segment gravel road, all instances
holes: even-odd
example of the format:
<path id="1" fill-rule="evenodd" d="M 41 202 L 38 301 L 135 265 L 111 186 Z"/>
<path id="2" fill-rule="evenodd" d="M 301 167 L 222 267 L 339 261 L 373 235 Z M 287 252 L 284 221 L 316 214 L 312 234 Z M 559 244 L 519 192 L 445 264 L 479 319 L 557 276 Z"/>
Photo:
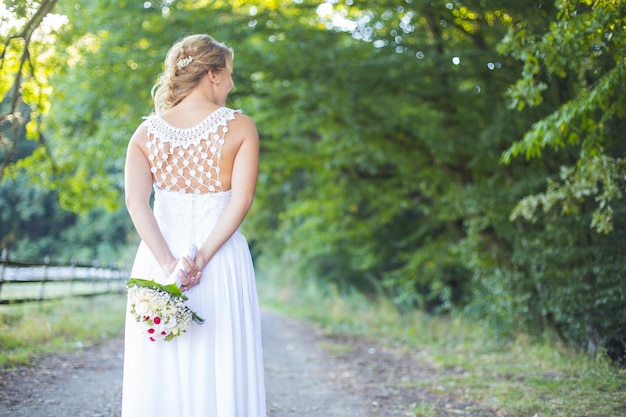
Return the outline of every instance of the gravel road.
<path id="1" fill-rule="evenodd" d="M 497 415 L 461 400 L 459 396 L 436 389 L 437 379 L 447 373 L 462 371 L 458 370 L 437 370 L 420 360 L 418 355 L 382 347 L 363 339 L 324 334 L 311 324 L 264 310 L 262 318 L 268 412 L 268 417 L 308 416 L 313 417 L 344 417 L 415 416 L 414 408 L 428 409 L 431 415 L 443 416 L 458 415 L 477 417 L 493 417 Z M 30 367 L 21 367 L 0 373 L 0 417 L 118 417 L 120 413 L 123 349 L 123 340 L 113 338 L 100 345 L 81 349 L 73 353 L 47 355 Z"/>

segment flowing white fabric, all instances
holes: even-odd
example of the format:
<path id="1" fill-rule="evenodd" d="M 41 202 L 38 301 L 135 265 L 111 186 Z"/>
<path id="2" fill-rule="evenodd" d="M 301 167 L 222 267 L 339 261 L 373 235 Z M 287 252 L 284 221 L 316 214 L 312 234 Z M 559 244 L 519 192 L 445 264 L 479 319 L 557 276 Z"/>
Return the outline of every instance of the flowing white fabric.
<path id="1" fill-rule="evenodd" d="M 193 322 L 187 333 L 169 342 L 161 341 L 151 342 L 138 329 L 133 317 L 127 312 L 124 366 L 122 417 L 266 417 L 266 411 L 259 309 L 252 260 L 246 238 L 237 230 L 215 255 L 203 270 L 201 282 L 186 292 L 189 307 L 206 320 L 201 326 Z M 213 228 L 230 198 L 231 191 L 199 194 L 168 191 L 155 187 L 154 212 L 161 230 L 175 257 L 184 256 L 192 243 L 200 247 Z M 167 278 L 144 242 L 139 245 L 131 277 L 165 282 Z"/>

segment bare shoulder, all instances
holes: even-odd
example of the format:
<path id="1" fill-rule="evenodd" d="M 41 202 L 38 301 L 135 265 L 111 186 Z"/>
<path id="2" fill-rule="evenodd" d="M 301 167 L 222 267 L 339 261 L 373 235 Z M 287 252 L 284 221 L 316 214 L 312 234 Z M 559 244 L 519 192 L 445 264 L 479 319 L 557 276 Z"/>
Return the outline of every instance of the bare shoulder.
<path id="1" fill-rule="evenodd" d="M 251 130 L 256 131 L 256 126 L 253 120 L 248 116 L 242 113 L 236 112 L 234 115 L 233 126 L 243 130 Z"/>
<path id="2" fill-rule="evenodd" d="M 249 139 L 252 140 L 258 140 L 258 132 L 255 124 L 253 120 L 248 116 L 244 114 L 240 113 L 234 113 L 234 119 L 231 123 L 230 132 L 236 132 L 239 137 L 243 140 Z"/>
<path id="3" fill-rule="evenodd" d="M 146 121 L 144 121 L 137 127 L 130 140 L 130 144 L 137 145 L 145 145 L 147 141 L 148 137 L 148 127 Z"/>

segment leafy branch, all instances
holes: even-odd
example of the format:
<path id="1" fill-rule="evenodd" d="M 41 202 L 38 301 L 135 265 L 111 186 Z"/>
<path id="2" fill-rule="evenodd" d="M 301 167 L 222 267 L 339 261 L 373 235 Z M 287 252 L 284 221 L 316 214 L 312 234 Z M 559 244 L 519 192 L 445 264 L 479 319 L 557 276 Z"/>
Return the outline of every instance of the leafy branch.
<path id="1" fill-rule="evenodd" d="M 12 86 L 4 93 L 1 103 L 10 102 L 8 110 L 0 114 L 0 145 L 4 151 L 4 156 L 0 166 L 0 179 L 2 179 L 5 170 L 14 158 L 18 143 L 21 137 L 20 132 L 25 126 L 28 118 L 23 113 L 21 105 L 25 103 L 22 93 L 22 87 L 25 79 L 31 78 L 36 81 L 35 72 L 36 65 L 31 50 L 34 32 L 41 26 L 44 19 L 54 8 L 58 0 L 42 0 L 31 17 L 27 19 L 22 28 L 15 33 L 8 35 L 2 43 L 2 49 L 0 53 L 0 71 L 15 72 L 7 78 L 13 78 Z M 40 145 L 46 146 L 43 135 L 37 128 L 36 137 Z M 35 106 L 40 109 L 43 105 L 40 94 Z M 18 51 L 17 58 L 11 54 L 12 49 Z M 12 132 L 12 139 L 7 136 L 4 132 Z M 16 69 L 13 62 L 16 58 L 19 62 Z M 43 87 L 39 86 L 39 91 Z"/>

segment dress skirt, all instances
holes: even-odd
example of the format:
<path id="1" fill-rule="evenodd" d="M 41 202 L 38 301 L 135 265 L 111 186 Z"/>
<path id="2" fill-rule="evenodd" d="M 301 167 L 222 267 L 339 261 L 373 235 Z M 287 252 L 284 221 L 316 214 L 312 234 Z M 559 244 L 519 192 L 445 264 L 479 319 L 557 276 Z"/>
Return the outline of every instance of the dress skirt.
<path id="1" fill-rule="evenodd" d="M 171 341 L 150 342 L 128 311 L 126 317 L 122 417 L 265 417 L 266 411 L 259 307 L 252 259 L 246 238 L 237 230 L 203 269 L 201 282 L 186 292 L 188 306 L 206 321 L 201 325 L 193 323 L 187 332 Z M 230 192 L 197 195 L 176 193 L 155 189 L 154 213 L 164 236 L 176 258 L 185 255 L 191 243 L 200 247 L 211 231 L 230 198 Z M 142 242 L 139 246 L 131 274 L 133 278 L 151 279 L 164 283 L 166 278 L 147 246 Z"/>

